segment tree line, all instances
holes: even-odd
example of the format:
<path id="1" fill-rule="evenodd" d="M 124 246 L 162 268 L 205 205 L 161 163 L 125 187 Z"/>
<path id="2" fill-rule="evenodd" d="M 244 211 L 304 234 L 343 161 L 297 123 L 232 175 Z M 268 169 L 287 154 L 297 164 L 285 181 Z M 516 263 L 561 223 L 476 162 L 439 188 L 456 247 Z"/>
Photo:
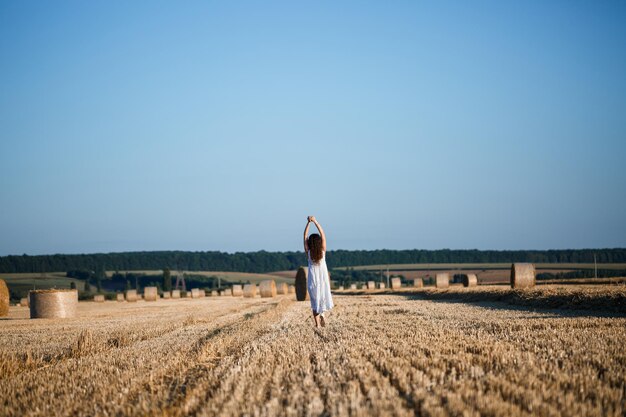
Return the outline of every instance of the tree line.
<path id="1" fill-rule="evenodd" d="M 129 252 L 67 255 L 63 254 L 30 256 L 25 254 L 0 257 L 0 273 L 30 273 L 78 270 L 101 271 L 161 270 L 166 267 L 172 270 L 199 271 L 232 271 L 262 273 L 280 270 L 291 270 L 306 264 L 307 260 L 303 252 L 268 252 L 264 251 L 228 253 L 213 251 L 201 252 L 179 251 L 147 251 L 143 252 Z M 626 248 L 609 249 L 549 250 L 526 250 L 506 251 L 484 250 L 418 250 L 336 250 L 327 252 L 327 262 L 330 268 L 359 265 L 422 263 L 497 263 L 520 262 L 547 263 L 593 263 L 595 254 L 598 263 L 626 263 Z"/>

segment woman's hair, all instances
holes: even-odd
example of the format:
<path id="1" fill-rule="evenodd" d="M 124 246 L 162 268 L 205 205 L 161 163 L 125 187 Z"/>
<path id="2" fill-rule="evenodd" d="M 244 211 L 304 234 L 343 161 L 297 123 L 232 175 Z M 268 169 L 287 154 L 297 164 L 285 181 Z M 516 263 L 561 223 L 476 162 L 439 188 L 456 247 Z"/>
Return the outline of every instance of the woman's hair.
<path id="1" fill-rule="evenodd" d="M 316 233 L 312 233 L 308 238 L 308 246 L 310 253 L 311 258 L 314 263 L 318 263 L 322 259 L 323 255 L 322 239 L 320 235 Z"/>

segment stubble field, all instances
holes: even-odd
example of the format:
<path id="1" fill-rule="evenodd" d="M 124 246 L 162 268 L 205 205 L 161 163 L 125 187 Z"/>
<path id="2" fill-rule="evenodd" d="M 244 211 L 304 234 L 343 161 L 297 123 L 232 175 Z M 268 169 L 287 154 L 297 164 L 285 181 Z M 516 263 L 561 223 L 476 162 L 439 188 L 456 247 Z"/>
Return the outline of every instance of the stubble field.
<path id="1" fill-rule="evenodd" d="M 129 303 L 80 303 L 78 318 L 66 320 L 28 320 L 28 308 L 12 307 L 8 319 L 0 321 L 0 402 L 3 414 L 8 416 L 93 415 L 157 415 L 161 416 L 274 415 L 396 415 L 400 416 L 495 415 L 576 415 L 623 416 L 626 408 L 626 317 L 594 311 L 538 309 L 495 302 L 463 302 L 453 299 L 429 299 L 416 294 L 365 293 L 335 296 L 336 307 L 329 316 L 326 329 L 313 330 L 307 302 L 295 302 L 291 296 L 249 299 L 226 297 Z"/>

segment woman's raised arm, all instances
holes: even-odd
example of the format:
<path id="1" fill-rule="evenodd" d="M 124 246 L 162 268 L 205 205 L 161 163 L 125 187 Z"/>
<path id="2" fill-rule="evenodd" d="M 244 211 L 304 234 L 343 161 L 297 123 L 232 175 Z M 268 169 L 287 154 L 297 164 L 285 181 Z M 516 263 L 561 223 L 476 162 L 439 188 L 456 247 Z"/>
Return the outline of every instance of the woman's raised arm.
<path id="1" fill-rule="evenodd" d="M 320 234 L 322 241 L 322 248 L 325 253 L 326 249 L 326 237 L 324 232 L 321 226 L 314 216 L 310 216 L 310 221 L 314 223 L 320 233 Z"/>
<path id="2" fill-rule="evenodd" d="M 304 248 L 305 252 L 308 252 L 308 249 L 307 236 L 311 221 L 309 216 L 307 219 L 307 224 L 304 231 Z"/>

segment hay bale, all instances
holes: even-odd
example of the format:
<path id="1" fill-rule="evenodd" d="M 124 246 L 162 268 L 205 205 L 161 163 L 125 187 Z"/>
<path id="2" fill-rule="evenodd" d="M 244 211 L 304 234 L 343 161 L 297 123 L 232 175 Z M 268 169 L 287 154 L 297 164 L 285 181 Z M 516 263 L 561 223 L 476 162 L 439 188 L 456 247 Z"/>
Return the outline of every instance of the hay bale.
<path id="1" fill-rule="evenodd" d="M 385 289 L 386 288 L 386 284 L 382 282 L 379 284 L 379 288 L 381 289 Z"/>
<path id="2" fill-rule="evenodd" d="M 200 296 L 200 289 L 196 288 L 193 288 L 191 291 L 191 298 L 199 298 Z"/>
<path id="3" fill-rule="evenodd" d="M 288 294 L 289 292 L 288 284 L 284 283 L 279 283 L 275 286 L 277 286 L 277 294 L 284 295 Z"/>
<path id="4" fill-rule="evenodd" d="M 219 295 L 218 291 L 216 290 L 212 290 L 211 293 L 211 297 L 218 297 Z"/>
<path id="5" fill-rule="evenodd" d="M 171 294 L 171 298 L 174 299 L 179 299 L 181 298 L 181 294 L 180 290 L 172 290 Z"/>
<path id="6" fill-rule="evenodd" d="M 117 293 L 116 295 L 116 299 L 118 302 L 122 302 L 125 301 L 125 298 L 123 293 Z"/>
<path id="7" fill-rule="evenodd" d="M 29 298 L 27 297 L 25 298 L 21 298 L 19 305 L 25 307 L 29 307 Z"/>
<path id="8" fill-rule="evenodd" d="M 300 267 L 297 271 L 295 278 L 295 289 L 296 297 L 297 301 L 305 301 L 309 299 L 307 287 L 308 273 L 308 268 Z"/>
<path id="9" fill-rule="evenodd" d="M 370 290 L 375 289 L 376 289 L 376 285 L 375 281 L 368 281 L 367 284 L 366 289 Z"/>
<path id="10" fill-rule="evenodd" d="M 448 288 L 449 286 L 449 274 L 447 273 L 437 273 L 436 276 L 436 288 Z"/>
<path id="11" fill-rule="evenodd" d="M 511 272 L 510 279 L 511 287 L 516 289 L 521 288 L 529 288 L 534 287 L 536 282 L 535 269 L 534 264 L 528 263 L 514 263 L 511 268 Z"/>
<path id="12" fill-rule="evenodd" d="M 171 293 L 169 291 L 165 291 L 164 293 L 163 291 L 163 297 L 161 298 L 166 299 L 170 299 L 171 297 Z"/>
<path id="13" fill-rule="evenodd" d="M 257 290 L 257 286 L 254 284 L 245 284 L 243 288 L 243 297 L 248 298 L 253 298 L 256 296 Z"/>
<path id="14" fill-rule="evenodd" d="M 137 290 L 127 290 L 126 293 L 126 301 L 131 302 L 135 302 L 139 299 L 138 298 Z"/>
<path id="15" fill-rule="evenodd" d="M 145 287 L 144 290 L 144 297 L 145 301 L 156 301 L 158 298 L 158 290 L 156 286 L 152 286 L 154 287 Z"/>
<path id="16" fill-rule="evenodd" d="M 368 285 L 367 283 L 363 283 L 361 286 L 362 291 L 363 290 L 367 290 L 368 289 Z"/>
<path id="17" fill-rule="evenodd" d="M 344 291 L 344 286 L 339 286 L 338 289 L 338 291 Z"/>
<path id="18" fill-rule="evenodd" d="M 422 278 L 417 278 L 413 280 L 413 286 L 419 288 L 420 288 L 424 287 L 424 283 Z"/>
<path id="19" fill-rule="evenodd" d="M 355 284 L 351 284 L 350 287 L 351 290 L 355 290 L 357 289 L 357 285 Z"/>
<path id="20" fill-rule="evenodd" d="M 400 289 L 402 285 L 401 278 L 396 277 L 391 279 L 391 288 L 394 289 Z"/>
<path id="21" fill-rule="evenodd" d="M 96 295 L 94 295 L 93 300 L 95 302 L 104 302 L 105 300 L 105 296 L 100 294 Z"/>
<path id="22" fill-rule="evenodd" d="M 78 304 L 78 294 L 77 290 L 60 290 L 51 289 L 47 290 L 35 290 L 29 292 L 30 319 L 41 318 L 67 318 L 74 317 Z"/>
<path id="23" fill-rule="evenodd" d="M 221 291 L 220 292 L 220 296 L 232 296 L 232 290 L 230 288 L 226 288 Z"/>
<path id="24" fill-rule="evenodd" d="M 191 291 L 186 291 L 185 296 L 187 298 L 192 298 L 193 295 Z"/>
<path id="25" fill-rule="evenodd" d="M 199 297 L 202 298 L 206 297 L 206 291 L 207 290 L 201 289 L 199 291 Z"/>
<path id="26" fill-rule="evenodd" d="M 243 294 L 243 289 L 242 285 L 236 284 L 232 286 L 232 296 L 241 297 Z"/>
<path id="27" fill-rule="evenodd" d="M 474 287 L 478 285 L 478 282 L 476 274 L 465 274 L 464 276 L 463 274 L 462 282 L 464 287 Z"/>
<path id="28" fill-rule="evenodd" d="M 291 294 L 295 294 L 296 292 L 296 290 L 295 285 L 289 285 L 288 289 L 288 293 Z"/>
<path id="29" fill-rule="evenodd" d="M 277 290 L 276 285 L 274 280 L 264 280 L 259 285 L 261 297 L 266 298 L 271 298 L 276 297 L 277 293 Z"/>
<path id="30" fill-rule="evenodd" d="M 8 288 L 5 281 L 0 279 L 0 317 L 8 316 L 9 308 L 10 296 Z"/>

